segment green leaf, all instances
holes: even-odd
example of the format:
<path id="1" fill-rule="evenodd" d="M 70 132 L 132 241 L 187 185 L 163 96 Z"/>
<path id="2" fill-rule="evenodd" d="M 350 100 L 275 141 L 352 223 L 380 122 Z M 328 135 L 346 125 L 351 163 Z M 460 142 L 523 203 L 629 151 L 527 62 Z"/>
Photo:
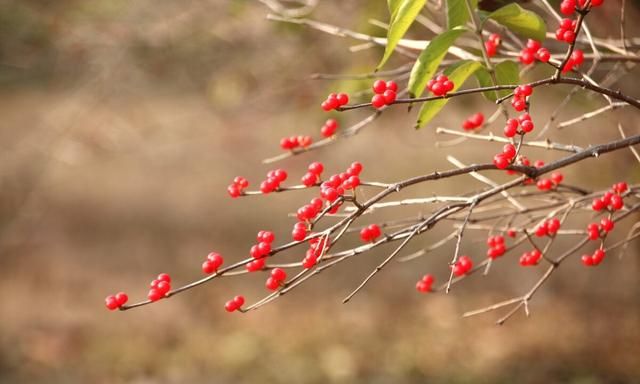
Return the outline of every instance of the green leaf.
<path id="1" fill-rule="evenodd" d="M 517 64 L 513 61 L 508 60 L 497 64 L 494 68 L 497 82 L 498 85 L 507 85 L 518 84 L 519 80 L 519 69 Z M 485 67 L 483 67 L 474 73 L 481 87 L 488 87 L 494 85 L 489 73 Z M 512 92 L 508 90 L 503 90 L 499 91 L 492 91 L 484 92 L 483 94 L 488 100 L 496 102 L 497 97 L 503 97 Z"/>
<path id="2" fill-rule="evenodd" d="M 469 19 L 469 14 L 466 3 L 467 0 L 447 0 L 446 4 L 447 6 L 447 28 L 452 29 L 458 26 L 464 26 Z M 478 0 L 470 0 L 472 9 L 473 10 L 477 9 Z"/>
<path id="3" fill-rule="evenodd" d="M 489 14 L 486 18 L 489 18 L 506 27 L 517 34 L 529 38 L 539 41 L 543 41 L 545 39 L 546 31 L 546 26 L 542 18 L 535 13 L 531 11 L 524 9 L 515 3 L 511 3 Z"/>
<path id="4" fill-rule="evenodd" d="M 387 43 L 383 57 L 378 65 L 376 70 L 379 70 L 387 61 L 393 52 L 397 44 L 407 31 L 424 6 L 426 0 L 398 0 L 396 1 L 392 1 L 397 8 L 394 16 L 393 12 L 387 35 Z M 399 5 L 395 3 L 400 2 Z"/>
<path id="5" fill-rule="evenodd" d="M 395 17 L 402 0 L 387 0 L 388 7 L 390 16 L 389 21 L 390 19 L 390 24 L 392 23 Z"/>
<path id="6" fill-rule="evenodd" d="M 450 47 L 455 41 L 466 29 L 459 27 L 445 32 L 432 39 L 422 52 L 414 64 L 410 76 L 408 86 L 409 94 L 413 97 L 419 97 L 423 92 L 429 79 L 434 75 Z"/>
<path id="7" fill-rule="evenodd" d="M 466 80 L 470 76 L 482 66 L 479 62 L 467 60 L 468 61 L 461 61 L 447 68 L 444 73 L 454 84 L 453 92 L 457 90 Z M 435 117 L 442 108 L 446 105 L 449 100 L 448 98 L 444 99 L 440 99 L 423 103 L 418 114 L 418 119 L 416 123 L 416 128 L 420 128 L 424 126 Z"/>

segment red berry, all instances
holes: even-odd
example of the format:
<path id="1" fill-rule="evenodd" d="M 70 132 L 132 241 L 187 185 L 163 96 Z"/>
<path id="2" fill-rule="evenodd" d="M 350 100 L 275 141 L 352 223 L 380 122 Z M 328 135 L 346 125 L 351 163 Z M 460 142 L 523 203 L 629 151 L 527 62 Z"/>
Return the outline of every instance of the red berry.
<path id="1" fill-rule="evenodd" d="M 345 93 L 339 93 L 336 98 L 338 105 L 341 106 L 348 104 L 349 100 L 349 96 Z"/>
<path id="2" fill-rule="evenodd" d="M 494 165 L 499 169 L 504 169 L 508 167 L 510 160 L 502 153 L 495 155 L 493 161 Z"/>
<path id="3" fill-rule="evenodd" d="M 118 301 L 114 295 L 110 295 L 105 298 L 105 304 L 108 310 L 114 310 L 116 309 L 120 306 L 118 302 Z"/>
<path id="4" fill-rule="evenodd" d="M 522 121 L 520 125 L 521 125 L 523 132 L 527 133 L 531 132 L 534 128 L 534 124 L 533 123 L 531 120 L 525 120 L 523 121 Z"/>
<path id="5" fill-rule="evenodd" d="M 621 194 L 622 194 L 628 190 L 628 186 L 626 182 L 620 182 L 613 185 L 613 189 L 616 193 Z"/>
<path id="6" fill-rule="evenodd" d="M 623 208 L 624 207 L 624 203 L 622 197 L 616 194 L 613 194 L 610 199 L 610 204 L 612 209 L 615 210 L 619 210 Z"/>
<path id="7" fill-rule="evenodd" d="M 533 63 L 535 59 L 534 54 L 530 51 L 526 49 L 523 49 L 520 53 L 519 59 L 522 64 L 527 65 Z"/>
<path id="8" fill-rule="evenodd" d="M 307 187 L 311 187 L 313 186 L 317 183 L 318 179 L 318 174 L 310 172 L 307 172 L 302 178 L 301 180 L 303 184 Z"/>
<path id="9" fill-rule="evenodd" d="M 227 191 L 232 198 L 236 198 L 240 196 L 242 193 L 242 192 L 239 186 L 235 184 L 234 184 L 227 186 Z"/>
<path id="10" fill-rule="evenodd" d="M 232 312 L 237 310 L 239 306 L 237 304 L 235 300 L 230 300 L 226 302 L 224 307 L 227 312 Z"/>
<path id="11" fill-rule="evenodd" d="M 597 198 L 593 200 L 592 205 L 592 209 L 595 211 L 600 211 L 605 208 L 607 204 L 604 203 L 601 199 Z"/>
<path id="12" fill-rule="evenodd" d="M 162 273 L 157 276 L 157 280 L 162 281 L 169 283 L 171 282 L 171 279 L 169 275 L 170 274 Z"/>
<path id="13" fill-rule="evenodd" d="M 295 226 L 292 232 L 292 236 L 295 241 L 302 241 L 306 237 L 307 231 L 305 227 L 297 226 Z"/>
<path id="14" fill-rule="evenodd" d="M 211 274 L 211 273 L 215 272 L 216 268 L 214 266 L 213 262 L 209 260 L 205 260 L 202 265 L 202 271 L 206 274 Z"/>
<path id="15" fill-rule="evenodd" d="M 394 92 L 397 92 L 398 88 L 398 86 L 396 82 L 391 80 L 389 81 L 387 81 L 386 86 L 387 90 L 390 90 Z"/>
<path id="16" fill-rule="evenodd" d="M 519 124 L 518 120 L 511 118 L 507 121 L 507 123 L 504 129 L 504 133 L 506 137 L 513 137 L 517 133 L 517 129 Z"/>
<path id="17" fill-rule="evenodd" d="M 235 303 L 237 308 L 243 307 L 241 306 L 244 305 L 245 301 L 244 297 L 240 295 L 238 295 L 234 297 L 232 301 Z"/>
<path id="18" fill-rule="evenodd" d="M 276 290 L 278 289 L 280 285 L 280 281 L 272 277 L 269 277 L 266 282 L 265 285 L 267 289 L 272 290 Z"/>
<path id="19" fill-rule="evenodd" d="M 282 281 L 286 279 L 287 274 L 285 273 L 287 272 L 280 268 L 274 268 L 271 272 L 271 277 L 278 281 Z"/>
<path id="20" fill-rule="evenodd" d="M 396 92 L 391 90 L 386 90 L 383 94 L 384 99 L 386 104 L 388 105 L 393 103 L 396 99 Z"/>
<path id="21" fill-rule="evenodd" d="M 510 238 L 515 238 L 517 234 L 516 230 L 514 229 L 508 229 L 507 232 L 507 236 L 512 237 Z"/>
<path id="22" fill-rule="evenodd" d="M 592 256 L 586 254 L 581 257 L 581 259 L 582 263 L 586 266 L 593 266 L 594 264 L 594 262 Z"/>
<path id="23" fill-rule="evenodd" d="M 597 249 L 594 253 L 592 257 L 593 263 L 595 265 L 597 265 L 601 263 L 605 257 L 606 256 L 605 251 L 601 249 Z"/>
<path id="24" fill-rule="evenodd" d="M 375 94 L 383 94 L 387 89 L 387 84 L 385 81 L 381 80 L 376 80 L 373 84 L 372 88 Z"/>
<path id="25" fill-rule="evenodd" d="M 380 94 L 377 94 L 373 96 L 371 102 L 373 107 L 379 109 L 386 105 L 386 101 L 384 96 Z"/>
<path id="26" fill-rule="evenodd" d="M 602 228 L 605 232 L 610 232 L 614 227 L 614 223 L 611 219 L 607 218 L 602 218 L 600 224 Z"/>
<path id="27" fill-rule="evenodd" d="M 319 162 L 314 162 L 310 164 L 308 168 L 308 171 L 314 174 L 319 175 L 323 172 L 324 168 L 323 164 Z"/>
<path id="28" fill-rule="evenodd" d="M 503 146 L 503 153 L 508 159 L 512 159 L 515 157 L 516 153 L 516 149 L 514 145 L 509 143 Z"/>
<path id="29" fill-rule="evenodd" d="M 157 289 L 151 289 L 148 294 L 148 299 L 153 302 L 160 300 L 160 299 L 165 296 Z"/>
<path id="30" fill-rule="evenodd" d="M 563 176 L 562 173 L 557 172 L 553 172 L 555 173 L 552 173 L 550 177 L 551 177 L 552 182 L 556 184 L 556 185 L 560 184 L 563 180 Z"/>
<path id="31" fill-rule="evenodd" d="M 540 48 L 536 53 L 535 55 L 538 60 L 542 62 L 548 62 L 551 56 L 549 50 L 545 48 Z"/>

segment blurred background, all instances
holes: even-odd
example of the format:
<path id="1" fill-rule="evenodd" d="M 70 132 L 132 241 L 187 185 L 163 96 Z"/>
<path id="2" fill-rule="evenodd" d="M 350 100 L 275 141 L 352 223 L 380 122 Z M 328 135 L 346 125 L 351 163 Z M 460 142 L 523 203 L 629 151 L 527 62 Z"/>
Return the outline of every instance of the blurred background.
<path id="1" fill-rule="evenodd" d="M 146 295 L 148 282 L 161 271 L 171 273 L 176 286 L 200 277 L 200 263 L 214 249 L 230 260 L 245 258 L 258 230 L 273 229 L 279 241 L 288 240 L 293 219 L 288 215 L 313 196 L 305 192 L 230 200 L 225 188 L 236 174 L 246 176 L 255 186 L 269 169 L 261 160 L 280 153 L 278 141 L 284 135 L 308 134 L 316 138 L 327 116 L 318 106 L 331 90 L 355 92 L 368 88 L 370 81 L 312 81 L 311 73 L 370 73 L 382 53 L 378 48 L 351 53 L 348 48 L 358 42 L 266 20 L 269 9 L 257 1 L 191 0 L 100 0 L 90 1 L 0 0 L 0 323 L 0 383 L 421 383 L 431 381 L 449 383 L 640 383 L 640 273 L 637 241 L 624 258 L 609 257 L 600 268 L 584 269 L 578 255 L 568 260 L 531 303 L 532 317 L 518 314 L 503 327 L 493 325 L 500 312 L 463 320 L 461 313 L 524 293 L 540 276 L 541 268 L 518 268 L 517 254 L 504 257 L 487 277 L 475 276 L 446 295 L 419 295 L 413 284 L 427 271 L 445 280 L 453 245 L 407 264 L 393 263 L 346 306 L 340 302 L 393 248 L 383 248 L 334 268 L 270 305 L 246 315 L 225 313 L 222 306 L 231 295 L 244 294 L 250 302 L 264 296 L 263 275 L 221 279 L 158 304 L 122 313 L 105 310 L 104 296 L 124 289 L 134 302 Z M 450 153 L 467 163 L 485 161 L 498 144 L 465 143 L 453 148 L 436 148 L 435 125 L 455 128 L 474 111 L 493 112 L 493 106 L 478 95 L 447 106 L 427 129 L 413 130 L 414 114 L 395 107 L 352 139 L 277 163 L 297 181 L 311 161 L 322 160 L 329 172 L 338 172 L 356 159 L 365 164 L 363 179 L 389 182 L 450 167 L 444 157 Z M 640 182 L 640 168 L 628 150 L 568 168 L 565 179 L 588 188 L 605 188 L 615 181 Z M 387 20 L 385 1 L 322 1 L 310 17 L 374 35 L 385 34 L 368 19 Z M 628 133 L 638 133 L 636 113 L 620 110 L 549 135 L 555 140 L 582 145 L 618 138 L 614 120 L 622 121 Z M 605 3 L 591 29 L 597 36 L 618 38 L 619 0 Z M 401 196 L 424 196 L 440 191 L 471 191 L 481 185 L 466 177 L 414 188 Z M 569 89 L 544 89 L 533 102 L 540 127 Z M 580 95 L 560 116 L 562 121 L 603 105 L 602 99 Z M 478 261 L 485 256 L 484 236 L 467 236 L 462 247 Z M 414 241 L 406 253 L 428 246 L 448 232 L 448 228 L 438 228 Z M 637 71 L 632 69 L 618 82 L 624 91 L 637 92 Z M 385 212 L 374 220 L 394 219 L 419 214 L 415 209 Z M 365 110 L 336 116 L 344 127 L 368 115 Z M 530 151 L 530 157 L 549 161 L 559 154 Z M 636 2 L 627 2 L 628 20 L 639 17 Z M 413 38 L 430 38 L 430 33 L 418 25 L 412 32 Z M 601 79 L 614 65 L 606 64 L 594 76 Z M 392 68 L 406 61 L 399 55 L 387 67 Z M 626 30 L 630 37 L 639 29 L 632 22 Z M 301 249 L 283 257 L 300 260 Z"/>

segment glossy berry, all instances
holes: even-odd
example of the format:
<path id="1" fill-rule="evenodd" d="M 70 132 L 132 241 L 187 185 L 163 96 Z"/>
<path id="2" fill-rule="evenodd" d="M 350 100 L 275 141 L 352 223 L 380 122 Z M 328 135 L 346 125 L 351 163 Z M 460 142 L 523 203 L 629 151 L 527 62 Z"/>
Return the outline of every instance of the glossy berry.
<path id="1" fill-rule="evenodd" d="M 371 103 L 374 108 L 380 109 L 386 105 L 386 101 L 384 96 L 380 94 L 377 94 L 372 97 Z"/>
<path id="2" fill-rule="evenodd" d="M 430 80 L 427 84 L 427 88 L 436 96 L 442 96 L 451 91 L 452 91 L 455 86 L 453 82 L 450 81 L 446 75 L 439 75 L 434 79 Z"/>
<path id="3" fill-rule="evenodd" d="M 360 230 L 360 237 L 363 242 L 373 242 L 381 235 L 381 231 L 378 225 L 376 224 L 372 224 Z"/>
<path id="4" fill-rule="evenodd" d="M 601 228 L 606 232 L 611 232 L 609 231 L 613 230 L 615 224 L 614 223 L 610 218 L 602 218 L 600 224 Z"/>
<path id="5" fill-rule="evenodd" d="M 472 130 L 479 127 L 483 124 L 484 120 L 484 116 L 482 113 L 478 112 L 478 113 L 472 115 L 465 119 L 462 124 L 462 128 L 466 130 Z"/>
<path id="6" fill-rule="evenodd" d="M 329 137 L 333 136 L 338 128 L 338 122 L 334 119 L 328 119 L 325 123 L 321 129 L 321 135 L 324 137 Z"/>
<path id="7" fill-rule="evenodd" d="M 457 262 L 452 266 L 453 272 L 454 275 L 458 277 L 466 274 L 472 269 L 473 265 L 473 263 L 471 259 L 467 256 L 460 256 Z"/>
<path id="8" fill-rule="evenodd" d="M 423 293 L 427 293 L 432 291 L 432 286 L 435 280 L 433 276 L 429 274 L 426 275 L 425 275 L 416 283 L 416 287 L 417 291 Z"/>
<path id="9" fill-rule="evenodd" d="M 271 272 L 271 277 L 280 282 L 281 281 L 285 280 L 287 276 L 286 271 L 280 268 L 274 268 Z"/>
<path id="10" fill-rule="evenodd" d="M 118 309 L 120 307 L 120 303 L 119 305 L 118 301 L 114 295 L 110 295 L 105 298 L 105 305 L 107 309 L 112 310 Z"/>
<path id="11" fill-rule="evenodd" d="M 266 282 L 265 285 L 266 288 L 270 290 L 277 290 L 280 286 L 281 282 L 278 280 L 272 277 L 269 277 Z"/>

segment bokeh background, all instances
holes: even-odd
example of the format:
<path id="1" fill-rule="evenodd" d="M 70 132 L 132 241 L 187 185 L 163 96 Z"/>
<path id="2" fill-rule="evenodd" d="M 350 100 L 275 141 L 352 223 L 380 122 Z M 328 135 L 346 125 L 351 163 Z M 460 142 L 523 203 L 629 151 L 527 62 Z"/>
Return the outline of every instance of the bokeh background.
<path id="1" fill-rule="evenodd" d="M 542 271 L 517 267 L 517 255 L 506 256 L 487 277 L 475 276 L 447 295 L 418 295 L 413 284 L 427 271 L 445 279 L 451 246 L 408 264 L 393 263 L 347 306 L 340 301 L 391 249 L 384 248 L 332 269 L 265 308 L 245 315 L 224 313 L 223 302 L 238 292 L 253 300 L 264 294 L 263 276 L 223 279 L 167 301 L 124 313 L 105 311 L 104 296 L 124 289 L 134 301 L 145 296 L 148 282 L 159 272 L 170 272 L 176 285 L 200 277 L 199 266 L 207 252 L 218 250 L 230 261 L 245 257 L 258 229 L 274 229 L 279 240 L 287 239 L 293 220 L 287 215 L 312 196 L 307 192 L 231 200 L 224 190 L 234 175 L 244 175 L 256 184 L 270 168 L 260 160 L 279 153 L 279 137 L 305 133 L 317 137 L 326 116 L 317 105 L 334 89 L 356 92 L 367 88 L 369 81 L 312 81 L 311 73 L 370 73 L 382 53 L 378 48 L 349 52 L 357 42 L 266 20 L 269 9 L 257 1 L 191 0 L 0 1 L 0 383 L 522 383 L 640 383 L 640 273 L 637 242 L 622 259 L 611 257 L 600 268 L 584 269 L 575 254 L 534 298 L 529 319 L 519 314 L 501 328 L 493 325 L 498 313 L 462 320 L 461 313 L 525 292 Z M 279 163 L 296 179 L 311 161 L 322 160 L 330 171 L 339 171 L 356 159 L 364 163 L 366 180 L 393 181 L 451 166 L 444 159 L 450 153 L 467 163 L 485 161 L 497 145 L 468 143 L 452 148 L 436 148 L 434 126 L 458 127 L 463 118 L 475 111 L 492 112 L 492 105 L 478 96 L 449 104 L 429 129 L 412 130 L 414 116 L 397 107 L 353 138 Z M 640 182 L 640 168 L 628 150 L 569 168 L 566 178 L 585 187 L 602 188 L 619 179 Z M 385 34 L 368 19 L 387 20 L 384 1 L 322 1 L 311 17 L 375 35 Z M 638 132 L 636 114 L 622 110 L 550 135 L 556 140 L 583 145 L 616 138 L 615 118 L 623 123 L 628 132 Z M 618 37 L 619 1 L 607 1 L 591 28 L 600 37 Z M 430 195 L 439 191 L 470 191 L 481 186 L 468 177 L 415 188 L 402 196 Z M 541 124 L 568 90 L 544 89 L 533 106 Z M 603 105 L 602 99 L 580 95 L 560 116 L 566 119 Z M 484 252 L 483 238 L 468 236 L 462 246 L 479 261 Z M 448 231 L 439 228 L 415 241 L 406 253 L 428 246 Z M 618 82 L 623 89 L 637 95 L 637 72 L 633 69 Z M 415 209 L 383 213 L 376 221 L 418 214 Z M 343 126 L 365 117 L 365 111 L 337 116 Z M 418 26 L 411 33 L 414 38 L 429 38 L 429 31 Z M 636 2 L 627 2 L 627 18 L 638 17 Z M 559 155 L 532 151 L 530 157 L 551 160 Z M 613 65 L 606 64 L 594 76 L 601 79 Z M 388 67 L 404 63 L 399 56 Z M 626 33 L 638 32 L 632 22 Z"/>

